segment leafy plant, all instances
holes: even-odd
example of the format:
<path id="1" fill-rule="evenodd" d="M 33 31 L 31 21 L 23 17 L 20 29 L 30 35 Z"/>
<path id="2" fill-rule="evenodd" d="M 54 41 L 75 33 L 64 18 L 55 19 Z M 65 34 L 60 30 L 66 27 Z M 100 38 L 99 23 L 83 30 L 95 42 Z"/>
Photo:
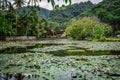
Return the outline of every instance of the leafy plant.
<path id="1" fill-rule="evenodd" d="M 4 15 L 2 11 L 0 11 L 0 36 L 4 37 L 7 36 L 16 35 L 16 27 L 15 29 L 12 23 L 14 20 L 14 13 L 10 12 L 9 12 L 5 14 L 4 12 Z"/>
<path id="2" fill-rule="evenodd" d="M 66 29 L 65 33 L 66 35 L 72 37 L 74 39 L 80 40 L 83 39 L 87 38 L 100 39 L 100 38 L 109 36 L 111 31 L 111 27 L 109 25 L 101 23 L 95 22 L 97 21 L 92 20 L 92 18 L 82 18 L 74 22 L 72 22 L 72 24 Z"/>

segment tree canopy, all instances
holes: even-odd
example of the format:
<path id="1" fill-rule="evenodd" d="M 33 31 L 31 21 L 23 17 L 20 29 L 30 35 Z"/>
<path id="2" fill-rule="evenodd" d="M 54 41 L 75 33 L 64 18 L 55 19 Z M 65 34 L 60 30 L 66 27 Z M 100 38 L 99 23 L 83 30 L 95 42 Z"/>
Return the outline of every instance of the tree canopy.
<path id="1" fill-rule="evenodd" d="M 108 24 L 112 25 L 113 29 L 113 33 L 118 30 L 120 30 L 120 0 L 103 0 L 103 1 L 99 3 L 96 5 L 95 4 L 95 8 L 94 6 L 91 10 L 84 12 L 81 16 L 80 14 L 81 18 L 83 16 L 97 16 L 101 21 L 102 22 L 108 23 Z"/>
<path id="2" fill-rule="evenodd" d="M 88 1 L 86 2 L 76 3 L 76 4 L 65 6 L 63 5 L 62 7 L 58 7 L 58 8 L 50 12 L 50 20 L 54 22 L 62 23 L 66 22 L 75 17 L 79 15 L 83 12 L 87 10 L 89 10 L 93 8 L 94 4 L 92 2 Z"/>

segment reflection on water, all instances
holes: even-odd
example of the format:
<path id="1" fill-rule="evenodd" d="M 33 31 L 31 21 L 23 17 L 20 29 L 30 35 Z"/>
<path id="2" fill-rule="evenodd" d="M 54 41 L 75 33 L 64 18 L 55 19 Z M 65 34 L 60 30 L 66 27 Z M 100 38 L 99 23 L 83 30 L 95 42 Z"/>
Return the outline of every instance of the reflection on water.
<path id="1" fill-rule="evenodd" d="M 115 50 L 117 51 L 113 50 L 106 50 L 102 51 L 102 50 L 99 51 L 91 50 L 84 48 L 78 48 L 73 46 L 69 49 L 61 50 L 50 51 L 46 53 L 53 54 L 55 56 L 69 56 L 74 55 L 72 56 L 81 55 L 120 55 L 120 51 Z M 46 46 L 49 47 L 50 46 L 54 46 L 65 45 L 63 44 L 37 44 L 33 46 L 21 47 L 10 47 L 0 50 L 0 54 L 4 54 L 2 53 L 7 54 L 15 54 L 16 52 L 16 54 L 20 53 L 33 52 L 38 52 L 36 51 L 28 51 L 31 49 L 38 48 L 42 48 Z"/>
<path id="2" fill-rule="evenodd" d="M 109 51 L 81 51 L 77 50 L 73 51 L 64 50 L 61 50 L 57 51 L 52 51 L 48 53 L 55 55 L 53 56 L 64 56 L 62 57 L 67 56 L 82 56 L 80 55 L 91 56 L 91 55 L 94 56 L 107 55 L 120 55 L 120 51 L 111 51 L 113 50 Z"/>

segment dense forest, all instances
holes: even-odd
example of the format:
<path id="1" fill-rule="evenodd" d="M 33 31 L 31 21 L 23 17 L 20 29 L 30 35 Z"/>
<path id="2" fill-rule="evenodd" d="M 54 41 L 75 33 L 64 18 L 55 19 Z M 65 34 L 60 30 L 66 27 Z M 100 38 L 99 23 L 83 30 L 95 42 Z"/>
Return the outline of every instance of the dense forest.
<path id="1" fill-rule="evenodd" d="M 118 34 L 120 29 L 120 25 L 119 27 L 120 23 L 120 13 L 119 15 L 120 11 L 120 0 L 104 0 L 98 4 L 89 11 L 85 11 L 84 13 L 80 15 L 81 17 L 84 16 L 96 16 L 102 21 L 100 22 L 104 22 L 110 24 L 113 28 L 113 33 L 116 34 L 114 33 Z"/>
<path id="2" fill-rule="evenodd" d="M 50 20 L 54 21 L 55 22 L 62 23 L 68 21 L 73 18 L 79 15 L 83 12 L 87 10 L 89 10 L 93 8 L 94 4 L 92 2 L 88 1 L 86 2 L 76 3 L 76 4 L 65 6 L 64 5 L 61 7 L 56 7 L 56 9 L 50 12 Z"/>

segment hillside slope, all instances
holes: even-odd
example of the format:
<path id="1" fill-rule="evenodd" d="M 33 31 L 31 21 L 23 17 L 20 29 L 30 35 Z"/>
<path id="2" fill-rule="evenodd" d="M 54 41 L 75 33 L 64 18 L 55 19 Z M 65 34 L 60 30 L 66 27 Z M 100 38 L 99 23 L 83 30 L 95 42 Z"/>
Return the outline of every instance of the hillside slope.
<path id="1" fill-rule="evenodd" d="M 39 14 L 41 18 L 48 18 L 50 13 L 51 12 L 47 9 L 39 7 L 33 6 L 27 6 L 23 7 L 20 9 L 18 11 L 19 14 L 23 14 L 25 10 L 25 12 L 27 12 L 31 10 L 31 9 L 36 11 L 40 11 L 40 13 Z"/>
<path id="2" fill-rule="evenodd" d="M 88 1 L 87 2 L 83 2 L 74 4 L 73 5 L 63 6 L 65 7 L 61 9 L 57 9 L 50 12 L 50 17 L 49 17 L 51 21 L 56 22 L 62 23 L 68 21 L 73 18 L 77 16 L 83 12 L 87 10 L 89 10 L 93 8 L 94 6 L 94 4 L 92 2 Z"/>

